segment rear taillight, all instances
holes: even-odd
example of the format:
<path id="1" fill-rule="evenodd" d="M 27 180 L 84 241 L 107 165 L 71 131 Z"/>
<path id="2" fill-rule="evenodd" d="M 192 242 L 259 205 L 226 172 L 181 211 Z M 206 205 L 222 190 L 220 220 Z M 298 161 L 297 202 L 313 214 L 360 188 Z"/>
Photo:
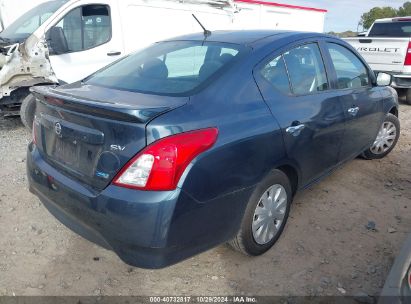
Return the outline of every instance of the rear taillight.
<path id="1" fill-rule="evenodd" d="M 407 49 L 405 58 L 404 65 L 411 65 L 411 42 L 409 42 Z"/>
<path id="2" fill-rule="evenodd" d="M 410 268 L 407 275 L 408 286 L 411 290 L 411 268 Z"/>
<path id="3" fill-rule="evenodd" d="M 218 128 L 208 128 L 174 135 L 158 140 L 147 147 L 127 163 L 114 179 L 113 184 L 123 187 L 142 190 L 158 190 L 163 191 L 175 189 L 181 176 L 186 168 L 192 160 L 203 152 L 211 148 L 217 140 L 218 132 Z"/>

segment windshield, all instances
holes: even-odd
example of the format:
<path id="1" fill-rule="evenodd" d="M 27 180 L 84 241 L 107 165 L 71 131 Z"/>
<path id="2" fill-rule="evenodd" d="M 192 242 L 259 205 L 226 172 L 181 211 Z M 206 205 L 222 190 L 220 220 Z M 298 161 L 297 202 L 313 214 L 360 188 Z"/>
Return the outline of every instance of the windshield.
<path id="1" fill-rule="evenodd" d="M 190 41 L 173 41 L 158 43 L 140 52 L 128 56 L 123 59 L 92 75 L 84 83 L 124 90 L 155 94 L 159 95 L 182 96 L 187 95 L 227 69 L 230 64 L 238 59 L 243 52 L 244 47 L 239 45 L 216 42 Z"/>
<path id="2" fill-rule="evenodd" d="M 411 35 L 411 22 L 399 21 L 401 22 L 386 22 L 374 23 L 373 27 L 372 27 L 368 36 L 371 37 L 410 37 Z"/>
<path id="3" fill-rule="evenodd" d="M 57 0 L 43 3 L 35 7 L 24 14 L 17 19 L 0 33 L 0 37 L 2 40 L 6 40 L 6 42 L 21 42 L 28 38 L 32 33 L 36 30 L 64 4 L 69 0 Z"/>

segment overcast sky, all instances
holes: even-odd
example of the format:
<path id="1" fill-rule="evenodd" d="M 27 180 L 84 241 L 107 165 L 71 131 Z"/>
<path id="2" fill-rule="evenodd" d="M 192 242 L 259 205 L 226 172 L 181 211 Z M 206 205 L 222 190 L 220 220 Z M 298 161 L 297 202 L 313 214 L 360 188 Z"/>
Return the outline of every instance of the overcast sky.
<path id="1" fill-rule="evenodd" d="M 273 2 L 283 3 L 327 9 L 328 13 L 326 14 L 325 29 L 326 32 L 330 31 L 343 32 L 341 31 L 351 30 L 356 31 L 358 23 L 362 14 L 367 11 L 376 6 L 391 6 L 397 8 L 408 0 L 291 0 L 285 1 L 279 0 L 277 1 L 273 0 Z"/>

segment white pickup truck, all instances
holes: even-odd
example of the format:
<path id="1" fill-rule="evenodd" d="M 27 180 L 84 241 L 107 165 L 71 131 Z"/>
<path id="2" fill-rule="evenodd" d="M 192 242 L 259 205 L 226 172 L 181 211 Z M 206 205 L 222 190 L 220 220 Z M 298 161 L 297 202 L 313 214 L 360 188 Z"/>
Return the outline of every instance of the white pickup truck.
<path id="1" fill-rule="evenodd" d="M 345 40 L 357 49 L 374 71 L 379 72 L 383 72 L 391 74 L 393 78 L 392 86 L 397 89 L 399 95 L 405 95 L 407 103 L 411 105 L 411 17 L 405 17 L 377 19 L 374 23 L 364 37 L 346 38 Z"/>

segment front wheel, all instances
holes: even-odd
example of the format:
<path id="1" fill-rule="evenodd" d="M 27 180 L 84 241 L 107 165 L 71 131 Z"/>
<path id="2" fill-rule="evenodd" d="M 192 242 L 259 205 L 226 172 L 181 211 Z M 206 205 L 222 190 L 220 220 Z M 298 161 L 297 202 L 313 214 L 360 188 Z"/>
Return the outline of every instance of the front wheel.
<path id="1" fill-rule="evenodd" d="M 273 170 L 268 177 L 263 180 L 255 189 L 248 203 L 240 229 L 237 234 L 229 243 L 234 249 L 248 255 L 256 256 L 262 254 L 271 248 L 279 238 L 285 226 L 289 213 L 292 200 L 292 192 L 289 180 L 285 174 L 279 170 Z"/>
<path id="2" fill-rule="evenodd" d="M 400 132 L 400 123 L 398 119 L 395 115 L 389 113 L 385 118 L 381 126 L 377 136 L 373 144 L 370 148 L 363 152 L 362 156 L 366 159 L 380 159 L 384 157 L 390 153 L 393 149 L 397 143 L 399 138 Z"/>

